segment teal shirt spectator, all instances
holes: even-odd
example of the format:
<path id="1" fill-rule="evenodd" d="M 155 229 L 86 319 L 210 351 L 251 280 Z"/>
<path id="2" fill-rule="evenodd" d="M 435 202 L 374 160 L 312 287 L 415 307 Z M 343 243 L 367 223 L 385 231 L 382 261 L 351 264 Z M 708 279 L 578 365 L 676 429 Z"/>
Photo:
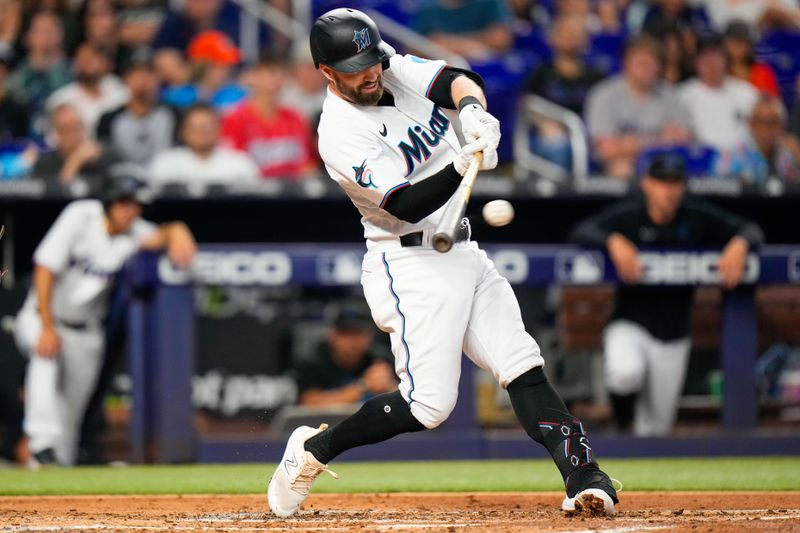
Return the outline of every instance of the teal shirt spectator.
<path id="1" fill-rule="evenodd" d="M 247 97 L 247 91 L 238 85 L 230 83 L 223 86 L 213 94 L 210 98 L 204 99 L 196 85 L 190 84 L 168 88 L 162 94 L 162 101 L 167 104 L 173 106 L 178 109 L 184 109 L 196 103 L 203 101 L 213 106 L 223 113 L 236 105 Z"/>
<path id="2" fill-rule="evenodd" d="M 717 167 L 717 174 L 723 177 L 739 179 L 743 184 L 756 185 L 763 185 L 769 177 L 777 177 L 782 182 L 795 184 L 800 183 L 800 163 L 789 149 L 782 144 L 778 144 L 771 158 L 767 158 L 758 148 L 752 140 L 750 140 L 723 154 Z"/>
<path id="3" fill-rule="evenodd" d="M 428 35 L 436 33 L 461 34 L 480 32 L 496 24 L 507 24 L 510 20 L 510 15 L 504 2 L 497 0 L 430 0 L 420 9 L 415 22 L 415 30 L 424 35 Z"/>

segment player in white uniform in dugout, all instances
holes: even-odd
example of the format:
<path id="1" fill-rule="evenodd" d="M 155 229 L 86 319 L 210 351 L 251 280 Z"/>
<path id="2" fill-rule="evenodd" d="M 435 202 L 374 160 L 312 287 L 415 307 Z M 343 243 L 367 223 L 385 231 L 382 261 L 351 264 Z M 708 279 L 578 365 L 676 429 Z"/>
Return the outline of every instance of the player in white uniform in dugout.
<path id="1" fill-rule="evenodd" d="M 35 251 L 33 284 L 16 320 L 15 335 L 19 348 L 29 359 L 25 387 L 24 429 L 29 439 L 30 467 L 35 468 L 46 465 L 73 465 L 76 460 L 80 427 L 87 404 L 94 390 L 103 361 L 105 338 L 103 323 L 108 311 L 110 290 L 115 276 L 137 250 L 166 250 L 173 263 L 184 268 L 190 264 L 196 249 L 194 238 L 184 223 L 178 222 L 157 225 L 142 219 L 141 184 L 137 179 L 125 177 L 112 182 L 102 201 L 90 199 L 74 201 L 64 208 Z"/>
<path id="2" fill-rule="evenodd" d="M 446 204 L 458 186 L 476 152 L 483 151 L 482 169 L 495 168 L 500 137 L 499 122 L 487 112 L 481 79 L 476 73 L 449 67 L 443 62 L 398 55 L 381 38 L 374 22 L 360 11 L 344 8 L 325 13 L 313 25 L 310 36 L 312 56 L 330 83 L 319 127 L 319 149 L 329 175 L 343 188 L 361 214 L 368 249 L 363 261 L 362 286 L 375 323 L 390 336 L 401 390 L 370 398 L 357 413 L 332 428 L 301 426 L 292 433 L 284 455 L 269 484 L 268 503 L 278 517 L 296 514 L 316 478 L 333 458 L 353 447 L 380 442 L 399 434 L 433 428 L 445 421 L 456 404 L 462 352 L 478 366 L 490 372 L 509 393 L 517 418 L 530 436 L 549 450 L 564 479 L 567 493 L 562 509 L 612 515 L 617 497 L 611 481 L 595 461 L 581 422 L 572 416 L 545 377 L 539 347 L 525 329 L 516 298 L 510 286 L 471 237 L 466 220 L 451 251 L 442 255 L 431 247 L 431 239 Z M 458 109 L 466 144 L 462 147 L 444 109 Z"/>

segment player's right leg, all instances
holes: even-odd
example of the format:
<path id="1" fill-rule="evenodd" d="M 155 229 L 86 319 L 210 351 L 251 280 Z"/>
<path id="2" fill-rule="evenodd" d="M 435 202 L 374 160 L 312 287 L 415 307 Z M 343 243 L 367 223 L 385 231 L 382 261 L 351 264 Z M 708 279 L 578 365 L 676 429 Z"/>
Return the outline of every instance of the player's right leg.
<path id="1" fill-rule="evenodd" d="M 60 361 L 58 357 L 46 358 L 37 355 L 36 348 L 41 332 L 41 321 L 38 314 L 32 309 L 23 309 L 17 316 L 15 328 L 15 339 L 20 351 L 29 357 L 25 380 L 25 396 L 23 429 L 28 438 L 28 446 L 31 458 L 28 465 L 33 468 L 56 463 L 55 451 L 63 431 L 60 409 L 61 403 L 58 391 Z"/>
<path id="2" fill-rule="evenodd" d="M 279 516 L 292 516 L 308 494 L 314 479 L 327 469 L 327 463 L 348 449 L 389 439 L 399 434 L 436 427 L 447 418 L 455 405 L 461 366 L 461 346 L 473 294 L 475 279 L 474 257 L 458 244 L 449 254 L 441 254 L 432 250 L 398 250 L 385 253 L 368 253 L 365 258 L 362 284 L 376 324 L 390 335 L 397 373 L 401 380 L 400 390 L 377 396 L 365 402 L 358 412 L 332 428 L 298 428 L 291 436 L 284 455 L 269 484 L 268 499 L 271 510 Z"/>
<path id="3" fill-rule="evenodd" d="M 475 252 L 484 262 L 483 274 L 476 290 L 466 337 L 464 343 L 464 351 L 476 364 L 492 373 L 502 387 L 507 390 L 515 413 L 521 425 L 533 440 L 543 445 L 551 455 L 564 480 L 566 493 L 561 509 L 570 512 L 583 510 L 592 514 L 603 513 L 612 516 L 618 499 L 610 479 L 600 468 L 594 457 L 588 438 L 580 421 L 571 414 L 558 394 L 549 383 L 542 369 L 544 363 L 538 345 L 525 329 L 517 300 L 508 282 L 499 274 L 483 252 L 476 247 Z"/>
<path id="4" fill-rule="evenodd" d="M 610 394 L 615 421 L 619 431 L 630 432 L 632 428 L 639 395 L 646 381 L 648 360 L 647 353 L 650 347 L 649 333 L 639 325 L 626 320 L 613 320 L 604 331 L 604 381 Z"/>

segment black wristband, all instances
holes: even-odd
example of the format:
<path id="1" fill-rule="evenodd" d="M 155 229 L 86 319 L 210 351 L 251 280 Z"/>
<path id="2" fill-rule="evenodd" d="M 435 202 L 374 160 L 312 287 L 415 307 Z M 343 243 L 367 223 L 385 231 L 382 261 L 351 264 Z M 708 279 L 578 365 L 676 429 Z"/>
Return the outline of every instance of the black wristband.
<path id="1" fill-rule="evenodd" d="M 475 104 L 479 106 L 483 109 L 485 109 L 483 105 L 480 100 L 476 97 L 472 96 L 465 96 L 459 101 L 458 106 L 459 114 L 463 109 L 463 108 L 471 104 Z"/>

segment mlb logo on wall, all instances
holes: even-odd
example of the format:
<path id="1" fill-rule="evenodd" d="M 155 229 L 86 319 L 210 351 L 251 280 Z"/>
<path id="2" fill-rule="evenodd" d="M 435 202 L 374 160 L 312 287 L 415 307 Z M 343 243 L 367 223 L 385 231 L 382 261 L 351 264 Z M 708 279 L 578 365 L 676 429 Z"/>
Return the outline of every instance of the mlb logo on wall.
<path id="1" fill-rule="evenodd" d="M 604 259 L 602 254 L 597 252 L 588 252 L 580 251 L 578 252 L 562 252 L 557 254 L 555 260 L 555 279 L 560 282 L 579 284 L 587 284 L 596 283 L 602 280 L 604 276 Z"/>
<path id="2" fill-rule="evenodd" d="M 324 251 L 319 253 L 317 261 L 317 277 L 320 283 L 324 285 L 357 285 L 360 280 L 362 272 L 362 258 L 361 254 L 352 252 L 326 252 Z"/>
<path id="3" fill-rule="evenodd" d="M 369 32 L 368 28 L 365 28 L 361 30 L 354 31 L 354 37 L 353 42 L 356 44 L 357 48 L 356 52 L 358 53 L 366 49 L 371 44 Z"/>

